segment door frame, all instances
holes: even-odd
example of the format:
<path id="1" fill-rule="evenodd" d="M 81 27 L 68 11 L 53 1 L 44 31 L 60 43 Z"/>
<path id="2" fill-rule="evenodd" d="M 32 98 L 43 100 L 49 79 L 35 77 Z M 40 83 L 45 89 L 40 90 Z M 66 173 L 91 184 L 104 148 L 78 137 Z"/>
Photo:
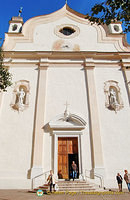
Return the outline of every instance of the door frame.
<path id="1" fill-rule="evenodd" d="M 70 165 L 70 162 L 69 157 L 73 156 L 71 155 L 76 155 L 77 161 L 76 159 L 77 168 L 78 166 L 78 170 L 79 172 L 78 156 L 78 137 L 58 137 L 58 174 L 59 172 L 59 166 L 62 166 L 62 171 L 61 169 L 63 177 L 59 179 L 66 179 L 68 180 L 70 176 L 70 168 L 73 160 L 72 160 Z M 64 151 L 61 147 L 62 151 L 59 151 L 60 146 L 65 147 Z M 63 164 L 59 163 L 59 158 L 61 159 L 62 158 L 62 163 Z M 64 172 L 63 167 L 63 165 L 66 169 L 64 173 L 63 170 Z M 64 158 L 63 157 L 65 157 L 66 162 L 63 161 Z M 75 150 L 73 149 L 75 145 L 75 148 L 76 146 Z M 63 141 L 65 142 L 63 145 Z M 70 150 L 70 146 L 72 147 Z M 60 144 L 59 142 L 60 139 Z"/>
<path id="2" fill-rule="evenodd" d="M 82 158 L 81 143 L 81 139 L 82 131 L 58 131 L 54 130 L 53 132 L 54 136 L 54 166 L 53 164 L 54 168 L 54 173 L 57 179 L 58 179 L 58 137 L 77 137 L 78 139 L 78 150 L 79 166 L 79 179 L 82 179 L 83 177 L 82 162 Z M 59 180 L 61 180 L 60 178 Z"/>

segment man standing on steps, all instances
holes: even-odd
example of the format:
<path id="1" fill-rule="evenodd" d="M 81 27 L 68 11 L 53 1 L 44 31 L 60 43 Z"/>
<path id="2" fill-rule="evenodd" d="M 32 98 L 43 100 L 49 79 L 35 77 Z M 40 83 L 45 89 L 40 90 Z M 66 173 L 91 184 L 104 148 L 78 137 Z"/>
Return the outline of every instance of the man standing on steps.
<path id="1" fill-rule="evenodd" d="M 72 161 L 71 167 L 73 182 L 76 177 L 77 179 L 77 166 L 75 162 L 76 161 Z"/>
<path id="2" fill-rule="evenodd" d="M 124 170 L 125 174 L 124 175 L 124 179 L 126 182 L 129 192 L 130 192 L 130 173 L 129 175 L 127 170 Z"/>

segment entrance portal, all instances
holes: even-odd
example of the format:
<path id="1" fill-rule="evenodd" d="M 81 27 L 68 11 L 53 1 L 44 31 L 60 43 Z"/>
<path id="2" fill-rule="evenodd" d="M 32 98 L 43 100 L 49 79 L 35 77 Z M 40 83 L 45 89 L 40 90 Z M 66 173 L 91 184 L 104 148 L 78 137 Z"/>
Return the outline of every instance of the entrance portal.
<path id="1" fill-rule="evenodd" d="M 76 163 L 78 168 L 79 168 L 78 165 L 78 137 L 58 137 L 58 178 L 61 179 L 69 179 L 70 177 L 70 167 L 72 163 L 72 161 L 76 161 L 74 162 Z"/>

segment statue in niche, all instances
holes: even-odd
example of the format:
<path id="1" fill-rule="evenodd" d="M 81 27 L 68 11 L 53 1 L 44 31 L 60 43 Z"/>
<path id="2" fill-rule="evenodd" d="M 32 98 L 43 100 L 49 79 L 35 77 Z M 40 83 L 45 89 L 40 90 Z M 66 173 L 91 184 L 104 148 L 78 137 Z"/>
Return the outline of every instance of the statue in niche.
<path id="1" fill-rule="evenodd" d="M 116 112 L 117 110 L 119 105 L 117 97 L 117 93 L 115 89 L 114 88 L 110 88 L 109 93 L 109 106 L 110 108 L 115 110 Z"/>
<path id="2" fill-rule="evenodd" d="M 24 101 L 25 93 L 22 87 L 21 89 L 18 93 L 18 101 L 19 105 L 24 105 Z"/>
<path id="3" fill-rule="evenodd" d="M 15 84 L 15 88 L 14 86 L 12 101 L 11 104 L 10 104 L 13 109 L 19 111 L 24 111 L 27 107 L 28 109 L 29 103 L 29 89 L 30 91 L 29 81 L 23 80 L 19 80 L 21 81 L 17 81 Z"/>
<path id="4" fill-rule="evenodd" d="M 124 107 L 123 102 L 121 96 L 120 87 L 119 89 L 118 82 L 116 81 L 111 80 L 107 81 L 103 84 L 105 84 L 104 88 L 105 96 L 105 106 L 110 110 L 114 110 L 116 112 L 123 108 Z"/>
<path id="5" fill-rule="evenodd" d="M 118 104 L 116 92 L 112 87 L 110 90 L 109 98 L 110 104 L 110 105 L 117 104 Z"/>

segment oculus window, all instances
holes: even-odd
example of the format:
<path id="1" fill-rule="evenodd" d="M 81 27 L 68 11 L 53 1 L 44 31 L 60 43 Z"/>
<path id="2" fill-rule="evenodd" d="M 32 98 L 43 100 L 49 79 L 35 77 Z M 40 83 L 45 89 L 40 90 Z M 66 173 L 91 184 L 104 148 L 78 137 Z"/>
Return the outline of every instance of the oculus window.
<path id="1" fill-rule="evenodd" d="M 72 24 L 61 24 L 63 25 L 59 25 L 55 27 L 54 32 L 58 37 L 68 39 L 73 38 L 79 35 L 80 31 L 79 27 Z"/>
<path id="2" fill-rule="evenodd" d="M 64 34 L 64 35 L 68 36 L 74 33 L 75 31 L 75 30 L 69 27 L 65 27 L 61 29 L 60 28 L 60 33 Z"/>

